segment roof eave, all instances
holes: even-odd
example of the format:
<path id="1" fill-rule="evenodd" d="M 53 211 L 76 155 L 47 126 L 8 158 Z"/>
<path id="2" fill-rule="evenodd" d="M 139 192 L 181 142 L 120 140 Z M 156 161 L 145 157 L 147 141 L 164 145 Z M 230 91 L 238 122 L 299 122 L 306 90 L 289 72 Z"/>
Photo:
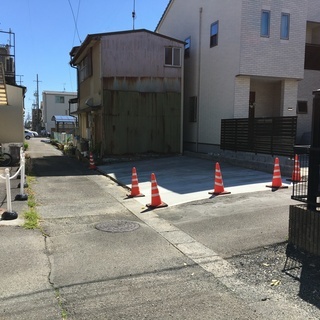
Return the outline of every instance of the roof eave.
<path id="1" fill-rule="evenodd" d="M 158 32 L 158 30 L 164 19 L 164 18 L 167 14 L 174 0 L 170 0 L 168 3 L 168 4 L 163 13 L 155 29 L 155 32 Z"/>

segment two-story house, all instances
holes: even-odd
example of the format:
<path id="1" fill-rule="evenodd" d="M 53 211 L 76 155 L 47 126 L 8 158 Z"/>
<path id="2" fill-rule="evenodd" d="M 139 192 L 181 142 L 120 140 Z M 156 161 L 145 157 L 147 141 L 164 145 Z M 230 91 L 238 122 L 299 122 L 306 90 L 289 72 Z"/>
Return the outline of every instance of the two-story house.
<path id="1" fill-rule="evenodd" d="M 56 116 L 69 116 L 73 112 L 77 110 L 77 104 L 75 103 L 77 96 L 77 92 L 55 91 L 43 91 L 42 94 L 41 113 L 42 117 L 41 121 L 42 127 L 45 132 L 52 132 L 56 131 L 56 123 L 53 117 Z"/>
<path id="2" fill-rule="evenodd" d="M 117 32 L 94 34 L 88 35 L 80 47 L 74 47 L 70 53 L 72 66 L 77 68 L 78 78 L 78 109 L 76 113 L 79 117 L 79 134 L 82 139 L 87 139 L 91 148 L 101 155 L 150 152 L 177 153 L 182 151 L 181 138 L 182 134 L 183 56 L 184 42 L 143 29 Z"/>
<path id="3" fill-rule="evenodd" d="M 305 131 L 310 131 L 312 107 L 312 91 L 320 87 L 319 58 L 320 0 L 226 0 L 222 1 L 218 0 L 170 0 L 168 5 L 155 31 L 185 41 L 184 134 L 184 146 L 186 150 L 201 152 L 213 152 L 220 144 L 222 119 L 270 117 L 297 117 L 297 141 Z M 305 52 L 310 54 L 305 61 Z"/>

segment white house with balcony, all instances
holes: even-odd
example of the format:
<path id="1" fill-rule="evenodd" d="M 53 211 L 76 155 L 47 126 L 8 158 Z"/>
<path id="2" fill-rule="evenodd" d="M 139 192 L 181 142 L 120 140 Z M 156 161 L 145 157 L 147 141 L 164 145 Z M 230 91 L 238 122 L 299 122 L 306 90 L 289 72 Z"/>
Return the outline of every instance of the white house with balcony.
<path id="1" fill-rule="evenodd" d="M 53 91 L 42 91 L 42 101 L 41 105 L 42 113 L 42 128 L 48 132 L 52 132 L 56 130 L 56 123 L 53 119 L 54 116 L 69 116 L 73 112 L 77 110 L 77 102 L 76 104 L 77 96 L 77 92 Z"/>
<path id="2" fill-rule="evenodd" d="M 210 152 L 220 145 L 221 119 L 269 117 L 284 117 L 297 116 L 297 142 L 305 132 L 310 131 L 312 111 L 312 91 L 320 87 L 319 55 L 320 51 L 320 0 L 210 0 L 170 0 L 157 26 L 155 31 L 185 41 L 184 114 L 184 149 L 199 152 Z"/>

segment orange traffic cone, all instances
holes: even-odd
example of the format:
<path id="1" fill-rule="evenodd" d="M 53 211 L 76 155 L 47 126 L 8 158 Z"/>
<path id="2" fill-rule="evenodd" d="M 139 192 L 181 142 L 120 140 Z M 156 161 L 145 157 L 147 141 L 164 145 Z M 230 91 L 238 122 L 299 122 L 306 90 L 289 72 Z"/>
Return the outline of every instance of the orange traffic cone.
<path id="1" fill-rule="evenodd" d="M 297 154 L 296 153 L 294 160 L 294 167 L 293 169 L 291 181 L 294 182 L 300 182 L 301 180 L 301 175 L 299 159 Z"/>
<path id="2" fill-rule="evenodd" d="M 225 191 L 224 188 L 222 177 L 222 176 L 219 163 L 217 162 L 215 166 L 215 177 L 214 186 L 214 190 L 213 192 L 209 192 L 209 194 L 218 195 L 230 194 L 232 192 Z"/>
<path id="3" fill-rule="evenodd" d="M 273 174 L 272 185 L 268 185 L 265 187 L 269 187 L 275 189 L 284 188 L 288 188 L 288 186 L 284 186 L 282 185 L 282 181 L 280 169 L 279 160 L 278 158 L 275 158 L 274 169 Z"/>
<path id="4" fill-rule="evenodd" d="M 146 206 L 153 209 L 153 208 L 157 208 L 169 206 L 166 203 L 162 202 L 160 197 L 158 189 L 157 184 L 156 178 L 154 173 L 152 173 L 151 176 L 151 204 L 147 204 Z"/>
<path id="5" fill-rule="evenodd" d="M 97 169 L 96 165 L 95 165 L 93 157 L 92 152 L 90 152 L 89 166 L 89 170 L 90 169 L 94 170 Z"/>
<path id="6" fill-rule="evenodd" d="M 134 166 L 132 169 L 132 182 L 131 193 L 128 195 L 126 196 L 131 197 L 144 197 L 144 194 L 140 193 L 140 191 L 139 187 L 137 174 L 136 169 Z"/>

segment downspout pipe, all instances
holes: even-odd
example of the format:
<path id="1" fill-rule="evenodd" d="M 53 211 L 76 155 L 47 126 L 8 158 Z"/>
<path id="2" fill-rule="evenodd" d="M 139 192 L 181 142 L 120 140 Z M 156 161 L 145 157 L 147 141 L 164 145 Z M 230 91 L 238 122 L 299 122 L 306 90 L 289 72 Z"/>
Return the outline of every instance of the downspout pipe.
<path id="1" fill-rule="evenodd" d="M 199 111 L 200 105 L 200 97 L 201 73 L 201 49 L 202 41 L 201 43 L 202 27 L 202 15 L 203 9 L 202 6 L 199 10 L 199 37 L 198 64 L 198 68 L 197 87 L 197 97 L 198 95 L 197 102 L 197 122 L 196 141 L 196 151 L 198 154 L 199 150 L 199 130 L 200 126 L 199 124 L 200 120 L 199 115 L 200 117 L 200 109 Z"/>

